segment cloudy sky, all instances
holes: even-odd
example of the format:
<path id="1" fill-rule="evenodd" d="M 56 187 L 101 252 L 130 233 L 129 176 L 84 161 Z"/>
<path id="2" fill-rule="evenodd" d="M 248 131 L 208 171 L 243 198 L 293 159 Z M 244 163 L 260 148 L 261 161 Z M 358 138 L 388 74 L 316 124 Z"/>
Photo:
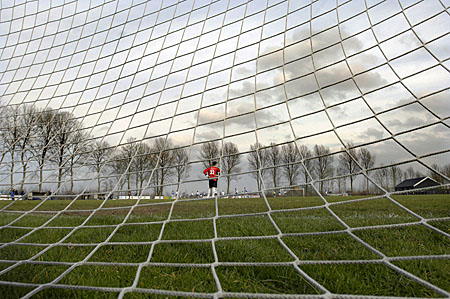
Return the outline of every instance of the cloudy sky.
<path id="1" fill-rule="evenodd" d="M 149 1 L 37 1 L 26 3 L 19 1 L 1 1 L 0 17 L 0 92 L 3 104 L 11 105 L 28 104 L 72 113 L 93 137 L 106 140 L 113 146 L 119 146 L 132 137 L 150 142 L 154 137 L 167 136 L 178 146 L 187 146 L 213 140 L 236 143 L 241 152 L 249 151 L 252 144 L 282 143 L 296 140 L 298 145 L 323 144 L 335 152 L 348 142 L 368 148 L 377 156 L 377 166 L 424 157 L 420 160 L 428 165 L 450 161 L 450 113 L 449 92 L 450 18 L 443 5 L 450 6 L 449 1 L 336 1 L 317 1 L 311 4 L 304 1 L 260 0 L 200 1 L 153 0 Z M 198 160 L 198 155 L 192 153 L 191 161 Z M 414 167 L 427 170 L 416 162 Z"/>

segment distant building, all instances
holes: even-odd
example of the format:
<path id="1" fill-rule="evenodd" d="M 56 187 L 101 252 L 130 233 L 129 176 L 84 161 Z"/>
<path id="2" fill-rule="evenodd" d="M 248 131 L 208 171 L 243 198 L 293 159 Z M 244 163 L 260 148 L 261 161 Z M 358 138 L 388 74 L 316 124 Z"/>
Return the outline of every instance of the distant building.
<path id="1" fill-rule="evenodd" d="M 427 176 L 428 177 L 422 177 L 409 179 L 405 180 L 396 186 L 395 187 L 395 191 L 402 191 L 411 190 L 413 193 L 418 194 L 432 194 L 441 193 L 441 189 L 432 189 L 428 190 L 414 191 L 415 189 L 419 189 L 421 188 L 438 186 L 441 184 L 439 183 L 433 179 Z"/>

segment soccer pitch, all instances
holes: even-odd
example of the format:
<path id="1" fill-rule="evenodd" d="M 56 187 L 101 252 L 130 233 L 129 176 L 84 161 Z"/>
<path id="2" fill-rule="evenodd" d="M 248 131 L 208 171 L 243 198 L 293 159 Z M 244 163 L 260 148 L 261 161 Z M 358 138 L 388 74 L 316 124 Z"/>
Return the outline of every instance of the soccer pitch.
<path id="1" fill-rule="evenodd" d="M 41 201 L 1 201 L 0 292 L 3 298 L 13 298 L 25 296 L 35 289 L 32 298 L 117 298 L 122 291 L 123 298 L 211 298 L 215 295 L 224 298 L 277 298 L 277 294 L 291 294 L 298 298 L 313 295 L 319 297 L 324 294 L 357 295 L 428 297 L 444 297 L 440 289 L 450 293 L 450 195 L 400 195 L 391 199 L 359 196 L 327 197 L 328 205 L 319 197 L 301 197 L 253 198 L 227 198 L 192 200 L 108 200 L 99 210 L 102 200 L 78 200 L 65 209 L 72 202 L 68 200 L 48 200 L 30 213 Z"/>

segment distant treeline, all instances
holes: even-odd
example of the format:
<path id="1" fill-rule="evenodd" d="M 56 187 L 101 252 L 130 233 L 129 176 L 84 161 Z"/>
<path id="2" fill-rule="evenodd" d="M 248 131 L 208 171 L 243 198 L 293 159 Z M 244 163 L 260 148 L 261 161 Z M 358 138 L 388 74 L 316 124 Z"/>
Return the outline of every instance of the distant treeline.
<path id="1" fill-rule="evenodd" d="M 36 108 L 30 105 L 1 106 L 0 135 L 3 141 L 0 145 L 1 185 L 22 190 L 27 189 L 41 192 L 50 177 L 55 178 L 56 192 L 61 194 L 63 185 L 68 182 L 66 193 L 73 194 L 75 182 L 79 181 L 79 169 L 89 169 L 93 175 L 89 176 L 84 175 L 84 181 L 91 181 L 95 174 L 97 192 L 102 192 L 106 183 L 111 180 L 118 184 L 120 190 L 138 190 L 151 189 L 154 195 L 164 195 L 164 186 L 170 183 L 178 183 L 190 173 L 190 160 L 198 159 L 206 169 L 213 160 L 219 161 L 229 194 L 231 182 L 237 179 L 237 174 L 247 171 L 255 179 L 258 191 L 268 187 L 273 189 L 303 185 L 307 195 L 311 192 L 307 185 L 312 179 L 319 180 L 317 187 L 322 194 L 325 189 L 340 193 L 349 191 L 353 193 L 356 174 L 363 170 L 372 177 L 375 182 L 386 189 L 391 189 L 403 179 L 424 176 L 410 167 L 404 171 L 398 166 L 393 165 L 371 171 L 375 164 L 376 156 L 364 147 L 356 148 L 350 143 L 337 154 L 332 154 L 329 148 L 323 145 L 315 145 L 311 148 L 294 142 L 278 145 L 273 143 L 267 146 L 259 143 L 251 145 L 249 153 L 241 153 L 236 143 L 214 141 L 202 143 L 198 152 L 190 154 L 189 147 L 177 147 L 172 139 L 163 137 L 144 140 L 129 138 L 125 144 L 118 146 L 112 146 L 101 137 L 95 138 L 74 115 L 68 112 Z M 446 176 L 450 176 L 450 164 L 439 166 L 435 164 L 431 167 Z M 372 192 L 367 176 L 358 192 Z M 427 174 L 440 183 L 444 182 L 444 178 L 432 170 Z M 247 170 L 243 169 L 243 163 L 247 166 Z M 241 160 L 245 155 L 246 163 Z M 20 182 L 15 181 L 20 175 Z"/>

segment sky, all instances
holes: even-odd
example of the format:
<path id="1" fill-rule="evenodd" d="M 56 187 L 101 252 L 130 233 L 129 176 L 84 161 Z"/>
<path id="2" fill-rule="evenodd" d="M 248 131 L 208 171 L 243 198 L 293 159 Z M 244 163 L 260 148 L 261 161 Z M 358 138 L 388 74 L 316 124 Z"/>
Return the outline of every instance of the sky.
<path id="1" fill-rule="evenodd" d="M 426 156 L 420 160 L 429 166 L 450 161 L 450 118 L 449 89 L 450 18 L 444 6 L 450 6 L 450 1 L 318 1 L 311 4 L 305 1 L 260 0 L 200 1 L 153 0 L 149 1 L 38 1 L 29 2 L 2 1 L 0 13 L 0 91 L 2 102 L 7 105 L 26 104 L 71 112 L 94 138 L 106 140 L 113 146 L 119 147 L 132 137 L 149 142 L 154 138 L 167 135 L 177 146 L 187 146 L 213 140 L 236 143 L 241 152 L 249 151 L 252 144 L 278 144 L 292 141 L 312 147 L 321 143 L 337 153 L 347 143 L 368 148 L 377 156 L 377 165 L 387 165 Z M 254 185 L 251 179 L 244 175 L 238 185 Z M 426 172 L 426 168 L 416 162 L 413 166 Z M 198 161 L 198 155 L 192 154 L 191 161 Z"/>

